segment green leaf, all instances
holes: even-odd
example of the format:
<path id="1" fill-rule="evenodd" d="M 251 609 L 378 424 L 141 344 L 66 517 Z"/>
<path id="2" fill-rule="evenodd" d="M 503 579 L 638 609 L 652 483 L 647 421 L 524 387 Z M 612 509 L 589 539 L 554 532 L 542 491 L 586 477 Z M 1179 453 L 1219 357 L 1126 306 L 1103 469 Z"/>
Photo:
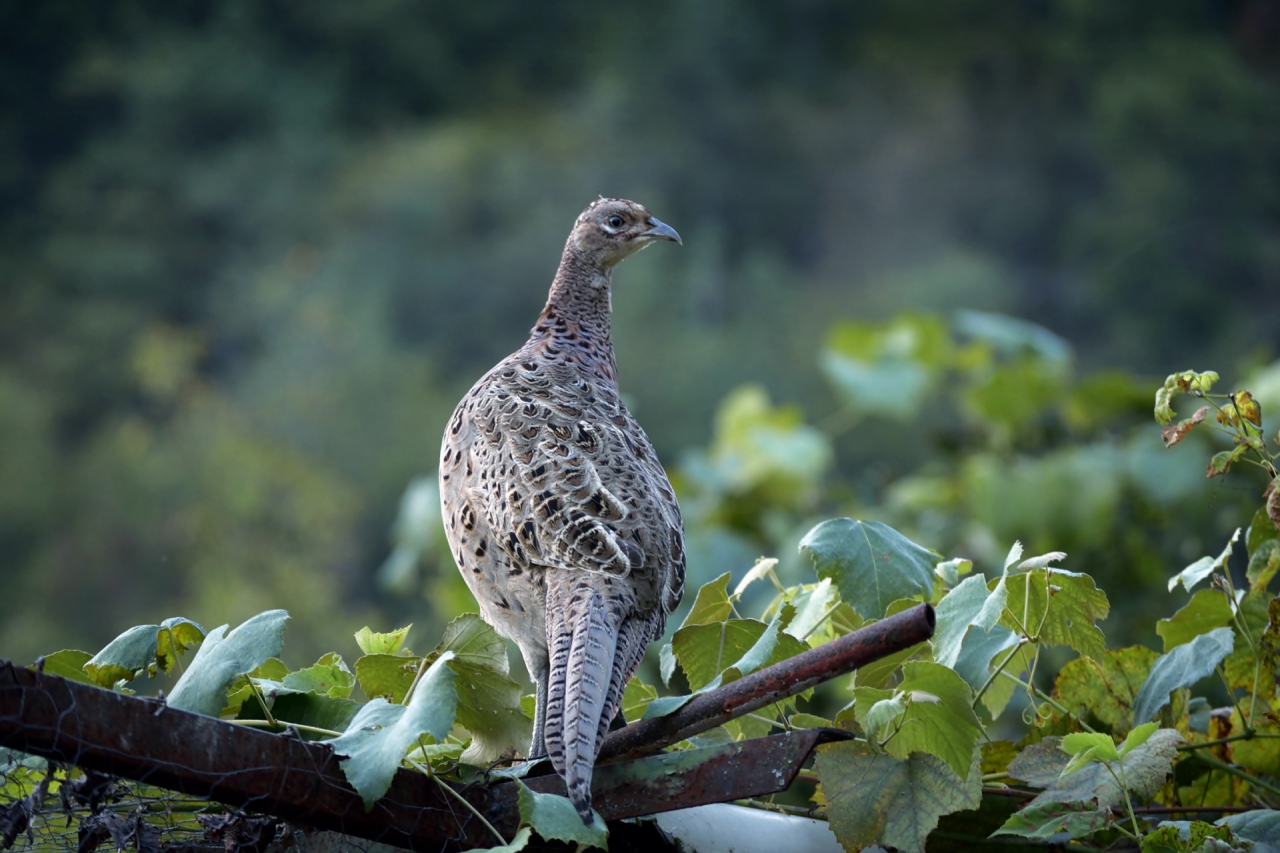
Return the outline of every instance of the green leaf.
<path id="1" fill-rule="evenodd" d="M 750 585 L 756 581 L 772 575 L 777 582 L 774 568 L 779 561 L 775 558 L 768 558 L 760 557 L 753 566 L 736 586 L 733 594 L 734 598 L 739 597 Z M 697 606 L 695 602 L 695 610 Z"/>
<path id="2" fill-rule="evenodd" d="M 726 622 L 708 625 L 697 625 L 679 629 L 672 639 L 673 651 L 693 691 L 698 691 L 714 680 L 725 669 L 735 663 L 760 639 L 767 627 L 765 623 L 752 619 L 731 619 Z"/>
<path id="3" fill-rule="evenodd" d="M 1134 725 L 1149 721 L 1169 700 L 1170 692 L 1181 687 L 1188 687 L 1213 672 L 1215 667 L 1232 651 L 1234 640 L 1231 628 L 1223 627 L 1202 635 L 1164 655 L 1155 661 L 1134 702 Z"/>
<path id="4" fill-rule="evenodd" d="M 872 751 L 869 746 L 854 741 L 819 746 L 815 765 L 822 782 L 830 827 L 845 850 L 860 850 L 875 844 L 895 848 L 905 853 L 923 853 L 929 833 L 936 827 L 941 816 L 962 810 L 977 808 L 981 800 L 981 774 L 976 770 L 977 752 L 963 777 L 957 775 L 946 762 L 933 755 L 918 752 L 902 759 Z"/>
<path id="5" fill-rule="evenodd" d="M 971 560 L 960 558 L 956 558 L 948 561 L 938 563 L 935 567 L 935 575 L 944 581 L 948 587 L 955 587 L 959 582 L 960 577 L 972 571 L 973 565 Z"/>
<path id="6" fill-rule="evenodd" d="M 801 587 L 799 592 L 790 598 L 790 602 L 796 609 L 796 614 L 787 627 L 787 632 L 798 639 L 807 640 L 813 645 L 814 635 L 819 625 L 823 624 L 834 616 L 831 609 L 840 606 L 837 593 L 829 578 L 818 583 Z"/>
<path id="7" fill-rule="evenodd" d="M 396 772 L 409 749 L 417 745 L 422 735 L 427 734 L 442 742 L 453 727 L 459 697 L 454 686 L 455 674 L 447 665 L 453 658 L 453 652 L 444 652 L 424 673 L 407 705 L 393 705 L 378 697 L 364 705 L 341 737 L 327 741 L 340 758 L 340 764 L 348 781 L 362 797 L 367 811 L 386 793 Z"/>
<path id="8" fill-rule="evenodd" d="M 1064 707 L 1086 719 L 1091 715 L 1118 736 L 1130 731 L 1135 697 L 1148 676 L 1152 665 L 1158 657 L 1157 652 L 1142 646 L 1134 646 L 1119 650 L 1107 650 L 1100 662 L 1089 658 L 1079 658 L 1064 665 L 1055 680 L 1054 696 Z"/>
<path id="9" fill-rule="evenodd" d="M 1251 557 L 1269 540 L 1280 538 L 1280 533 L 1271 522 L 1265 504 L 1257 510 L 1252 519 L 1246 535 L 1246 548 Z"/>
<path id="10" fill-rule="evenodd" d="M 1146 743 L 1159 727 L 1158 723 L 1150 722 L 1139 726 L 1133 729 L 1126 738 L 1119 751 L 1119 755 L 1123 757 L 1137 747 Z"/>
<path id="11" fill-rule="evenodd" d="M 682 623 L 682 627 L 720 623 L 729 617 L 732 610 L 727 588 L 732 574 L 728 572 L 700 587 L 690 612 Z"/>
<path id="12" fill-rule="evenodd" d="M 1238 527 L 1220 555 L 1215 559 L 1206 556 L 1188 566 L 1168 582 L 1168 589 L 1171 593 L 1174 588 L 1180 584 L 1188 591 L 1216 570 L 1224 568 L 1232 553 L 1233 545 L 1239 538 L 1241 531 Z"/>
<path id="13" fill-rule="evenodd" d="M 344 699 L 349 697 L 357 681 L 339 654 L 329 653 L 320 658 L 315 665 L 289 674 L 281 682 L 284 687 L 298 693 L 314 693 L 318 695 Z"/>
<path id="14" fill-rule="evenodd" d="M 517 779 L 518 791 L 518 804 L 521 822 L 529 824 L 540 837 L 549 840 L 559 840 L 588 847 L 607 849 L 608 828 L 601 818 L 593 809 L 593 825 L 586 826 L 567 797 L 534 792 Z"/>
<path id="15" fill-rule="evenodd" d="M 1228 624 L 1232 618 L 1232 608 L 1226 593 L 1216 589 L 1205 589 L 1196 592 L 1188 603 L 1171 617 L 1157 621 L 1156 631 L 1164 641 L 1164 649 L 1166 653 L 1198 636 Z"/>
<path id="16" fill-rule="evenodd" d="M 841 518 L 822 522 L 807 533 L 800 543 L 801 552 L 808 552 L 820 578 L 832 578 L 843 599 L 864 619 L 883 617 L 890 604 L 899 599 L 927 598 L 932 592 L 933 567 L 937 561 L 937 556 L 882 523 Z"/>
<path id="17" fill-rule="evenodd" d="M 1026 750 L 1009 767 L 1011 776 L 1046 789 L 1033 800 L 1032 804 L 1051 802 L 1096 803 L 1098 808 L 1116 807 L 1124 803 L 1124 795 L 1111 771 L 1099 761 L 1094 761 L 1071 773 L 1061 770 L 1058 775 L 1046 778 L 1047 772 L 1052 769 L 1054 759 L 1046 753 L 1057 750 L 1064 738 L 1048 737 Z M 1182 736 L 1175 729 L 1158 729 L 1141 745 L 1135 747 L 1119 760 L 1131 793 L 1141 798 L 1151 798 L 1161 789 L 1172 768 Z"/>
<path id="18" fill-rule="evenodd" d="M 375 633 L 367 625 L 354 634 L 358 646 L 365 655 L 393 655 L 399 652 L 413 623 L 388 633 Z"/>
<path id="19" fill-rule="evenodd" d="M 111 689 L 118 681 L 130 681 L 145 672 L 154 677 L 158 668 L 166 672 L 171 670 L 178 654 L 204 637 L 203 630 L 195 623 L 180 617 L 174 617 L 158 625 L 143 625 L 134 627 L 119 635 L 85 664 L 84 671 L 94 683 Z"/>
<path id="20" fill-rule="evenodd" d="M 973 691 L 954 671 L 940 664 L 922 661 L 914 661 L 902 665 L 903 678 L 898 687 L 900 694 L 922 693 L 937 697 L 938 701 L 912 701 L 908 703 L 899 732 L 884 746 L 890 754 L 906 759 L 912 751 L 927 752 L 944 760 L 958 776 L 963 778 L 967 772 L 977 742 L 982 733 L 981 725 L 972 708 Z"/>
<path id="21" fill-rule="evenodd" d="M 879 742 L 884 739 L 887 727 L 899 717 L 906 709 L 906 700 L 902 694 L 898 694 L 874 702 L 860 721 L 867 737 Z M 864 691 L 870 694 L 870 688 L 864 688 L 856 692 L 860 702 Z"/>
<path id="22" fill-rule="evenodd" d="M 1071 733 L 1063 737 L 1058 747 L 1070 756 L 1077 757 L 1084 755 L 1090 755 L 1101 761 L 1117 761 L 1120 757 L 1111 736 L 1103 733 L 1093 732 Z M 1072 773 L 1072 767 L 1070 762 L 1062 774 Z"/>
<path id="23" fill-rule="evenodd" d="M 1272 596 L 1265 591 L 1247 592 L 1238 602 L 1238 616 L 1249 632 L 1252 644 L 1233 626 L 1235 640 L 1233 650 L 1222 663 L 1222 672 L 1230 688 L 1252 689 L 1257 665 L 1253 648 L 1263 637 L 1269 622 L 1269 606 Z M 1259 674 L 1258 691 L 1260 695 L 1273 695 L 1275 688 L 1273 671 L 1274 659 L 1271 666 L 1264 664 Z"/>
<path id="24" fill-rule="evenodd" d="M 49 655 L 42 656 L 41 665 L 43 672 L 81 683 L 90 684 L 97 683 L 85 672 L 84 667 L 92 657 L 89 653 L 77 650 L 62 650 Z"/>
<path id="25" fill-rule="evenodd" d="M 1218 826 L 1228 826 L 1238 838 L 1260 844 L 1264 844 L 1274 848 L 1280 848 L 1280 811 L 1268 809 L 1260 809 L 1224 817 L 1215 822 Z"/>
<path id="26" fill-rule="evenodd" d="M 154 672 L 156 658 L 158 625 L 142 625 L 131 628 L 119 635 L 84 665 L 85 671 L 94 682 L 109 689 L 120 680 L 130 681 L 143 672 L 150 670 Z"/>
<path id="27" fill-rule="evenodd" d="M 1069 761 L 1069 757 L 1059 747 L 1061 736 L 1049 736 L 1036 743 L 1026 747 L 1009 763 L 1008 770 L 1010 776 L 1034 787 L 1047 789 L 1056 784 Z"/>
<path id="28" fill-rule="evenodd" d="M 660 661 L 660 676 L 664 685 L 669 686 L 671 677 L 673 676 L 677 663 L 671 643 L 667 642 L 660 647 L 659 657 Z"/>
<path id="29" fill-rule="evenodd" d="M 361 706 L 350 699 L 311 692 L 277 694 L 271 705 L 273 716 L 280 721 L 340 732 L 349 728 Z M 309 738 L 315 736 L 304 732 L 303 736 Z"/>
<path id="30" fill-rule="evenodd" d="M 356 676 L 362 690 L 369 699 L 382 698 L 392 703 L 401 703 L 415 677 L 421 658 L 384 654 L 373 654 L 364 656 L 357 660 L 355 666 Z"/>
<path id="31" fill-rule="evenodd" d="M 954 668 L 975 692 L 982 689 L 987 682 L 992 670 L 1012 647 L 1018 644 L 1018 637 L 1013 631 L 997 625 L 988 632 L 979 630 L 971 631 L 965 636 L 960 655 Z M 1010 679 L 996 678 L 980 699 L 994 718 L 999 716 L 1012 696 L 1016 687 Z M 1015 676 L 1024 668 L 1020 659 L 1013 659 L 1005 671 Z M 1033 654 L 1035 647 L 1031 646 L 1026 651 Z"/>
<path id="32" fill-rule="evenodd" d="M 283 634 L 288 614 L 283 610 L 270 610 L 252 617 L 227 634 L 225 624 L 209 632 L 188 667 L 166 700 L 170 707 L 216 717 L 227 704 L 228 689 L 236 679 L 280 653 L 283 645 Z"/>
<path id="33" fill-rule="evenodd" d="M 1251 553 L 1247 571 L 1247 577 L 1251 585 L 1252 590 L 1257 591 L 1266 589 L 1280 567 L 1280 539 L 1269 539 L 1260 544 L 1258 549 Z"/>
<path id="34" fill-rule="evenodd" d="M 1232 450 L 1215 453 L 1211 458 L 1206 470 L 1206 478 L 1211 478 L 1222 475 L 1228 472 L 1233 463 L 1237 462 L 1249 449 L 1249 444 L 1240 444 Z"/>
<path id="35" fill-rule="evenodd" d="M 980 613 L 991 593 L 987 588 L 986 578 L 979 576 L 973 576 L 966 579 L 945 595 L 936 607 L 936 625 L 932 641 L 934 661 L 945 666 L 954 667 L 960 655 L 964 638 Z"/>
<path id="36" fill-rule="evenodd" d="M 157 633 L 156 665 L 166 674 L 172 670 L 178 657 L 190 647 L 200 643 L 205 637 L 203 628 L 198 624 L 182 617 L 171 617 L 160 624 Z"/>
<path id="37" fill-rule="evenodd" d="M 1030 838 L 1046 838 L 1064 833 L 1073 838 L 1084 837 L 1110 826 L 1110 811 L 1085 803 L 1073 802 L 1067 803 L 1048 801 L 1031 805 L 1012 815 L 993 835 L 1004 834 Z"/>
<path id="38" fill-rule="evenodd" d="M 505 641 L 476 614 L 463 614 L 448 624 L 436 654 L 453 654 L 448 666 L 457 674 L 455 685 L 458 698 L 457 721 L 472 734 L 472 742 L 461 759 L 468 764 L 484 766 L 502 757 L 526 753 L 532 737 L 532 721 L 521 708 L 521 687 L 508 676 L 509 668 Z"/>
<path id="39" fill-rule="evenodd" d="M 631 679 L 624 691 L 622 706 L 624 718 L 629 721 L 635 721 L 641 719 L 649 703 L 658 697 L 658 692 L 655 688 L 644 683 L 638 675 Z"/>
<path id="40" fill-rule="evenodd" d="M 737 635 L 733 623 L 745 623 L 740 630 L 748 632 L 760 631 L 757 639 L 730 665 L 726 666 L 727 656 L 721 660 L 722 671 L 689 695 L 657 698 L 645 708 L 645 719 L 667 714 L 683 706 L 692 697 L 733 681 L 758 669 L 808 650 L 808 645 L 781 631 L 783 626 L 794 616 L 794 609 L 788 604 L 783 604 L 768 625 L 758 628 L 762 624 L 754 620 L 731 620 L 724 624 L 726 638 Z M 688 646 L 690 666 L 699 674 L 706 672 L 707 660 L 714 669 L 714 660 L 720 649 L 720 625 L 694 627 L 677 632 L 677 637 L 686 630 L 690 630 Z"/>
<path id="41" fill-rule="evenodd" d="M 1087 575 L 1056 569 L 1035 568 L 1023 575 L 1010 575 L 1007 583 L 1008 599 L 1000 624 L 1019 632 L 1019 621 L 1025 616 L 1029 622 L 1023 627 L 1032 632 L 1043 623 L 1038 639 L 1042 645 L 1065 645 L 1091 658 L 1101 660 L 1105 651 L 1105 637 L 1094 620 L 1105 619 L 1109 611 L 1109 603 L 1104 592 L 1097 589 L 1092 578 Z"/>
<path id="42" fill-rule="evenodd" d="M 245 702 L 253 696 L 254 685 L 266 681 L 281 683 L 291 673 L 286 665 L 277 658 L 271 658 L 232 683 L 232 687 L 229 691 L 226 705 L 219 716 L 226 718 L 233 718 L 240 714 Z M 256 698 L 244 712 L 259 715 L 246 718 L 263 719 Z"/>

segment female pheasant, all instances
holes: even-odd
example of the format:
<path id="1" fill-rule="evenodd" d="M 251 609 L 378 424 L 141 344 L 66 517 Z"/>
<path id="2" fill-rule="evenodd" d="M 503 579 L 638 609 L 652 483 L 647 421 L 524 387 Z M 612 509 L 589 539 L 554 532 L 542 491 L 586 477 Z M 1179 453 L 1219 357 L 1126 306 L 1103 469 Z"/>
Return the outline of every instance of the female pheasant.
<path id="1" fill-rule="evenodd" d="M 610 328 L 612 271 L 620 261 L 659 239 L 681 243 L 678 233 L 632 201 L 600 198 L 579 215 L 568 240 L 546 304 L 526 343 L 483 376 L 459 402 L 443 437 L 439 488 L 447 536 L 460 571 L 477 599 L 483 619 L 518 645 L 537 690 L 531 757 L 548 754 L 584 823 L 592 823 L 590 786 L 594 762 L 629 681 L 650 642 L 663 634 L 666 618 L 682 599 L 685 564 L 682 520 L 673 490 L 648 438 L 620 400 Z"/>

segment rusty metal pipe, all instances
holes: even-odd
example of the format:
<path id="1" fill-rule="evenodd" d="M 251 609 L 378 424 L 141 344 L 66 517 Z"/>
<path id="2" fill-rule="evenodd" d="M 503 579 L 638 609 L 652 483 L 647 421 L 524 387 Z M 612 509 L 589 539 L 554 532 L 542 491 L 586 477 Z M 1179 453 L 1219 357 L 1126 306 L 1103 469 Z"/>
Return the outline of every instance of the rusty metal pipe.
<path id="1" fill-rule="evenodd" d="M 760 708 L 796 695 L 824 681 L 852 672 L 860 667 L 929 639 L 933 636 L 936 616 L 931 605 L 924 603 L 864 627 L 845 636 L 746 676 L 725 686 L 693 697 L 687 704 L 665 716 L 638 721 L 607 735 L 599 757 L 600 762 L 621 760 L 647 755 Z"/>

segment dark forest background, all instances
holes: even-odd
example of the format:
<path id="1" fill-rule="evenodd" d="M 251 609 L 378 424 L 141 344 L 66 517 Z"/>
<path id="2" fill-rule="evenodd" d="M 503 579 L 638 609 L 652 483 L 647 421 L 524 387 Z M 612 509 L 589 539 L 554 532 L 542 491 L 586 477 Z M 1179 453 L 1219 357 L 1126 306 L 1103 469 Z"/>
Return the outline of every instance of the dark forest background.
<path id="1" fill-rule="evenodd" d="M 1246 524 L 1262 484 L 1245 473 L 1205 483 L 1202 452 L 1163 449 L 1150 409 L 1155 388 L 1173 369 L 1215 369 L 1280 413 L 1280 2 L 1265 0 L 871 2 L 675 0 L 605 6 L 580 2 L 0 0 L 0 655 L 23 662 L 66 646 L 95 650 L 128 626 L 182 614 L 210 627 L 277 606 L 291 611 L 290 654 L 355 650 L 351 631 L 417 622 L 418 646 L 430 647 L 444 619 L 471 606 L 437 534 L 431 483 L 443 424 L 457 399 L 486 368 L 520 344 L 536 316 L 573 217 L 597 194 L 638 199 L 685 237 L 626 263 L 615 280 L 615 332 L 623 391 L 677 483 L 689 526 L 692 585 L 774 555 L 794 583 L 806 577 L 794 544 L 815 520 L 840 514 L 886 520 L 933 548 L 994 570 L 1013 541 L 1071 553 L 1065 567 L 1090 572 L 1113 597 L 1112 643 L 1149 638 L 1154 617 L 1174 612 L 1162 581 Z"/>

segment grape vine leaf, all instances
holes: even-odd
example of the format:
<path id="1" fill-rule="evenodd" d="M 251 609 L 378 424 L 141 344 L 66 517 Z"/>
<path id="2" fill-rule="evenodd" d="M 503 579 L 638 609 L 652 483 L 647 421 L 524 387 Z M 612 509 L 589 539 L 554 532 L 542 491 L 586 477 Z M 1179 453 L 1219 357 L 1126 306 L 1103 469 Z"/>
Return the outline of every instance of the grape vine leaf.
<path id="1" fill-rule="evenodd" d="M 1060 749 L 1064 739 L 1053 735 L 1028 748 L 1009 765 L 1010 776 L 1045 789 L 1028 805 L 1038 805 L 1049 802 L 1095 804 L 1100 810 L 1118 806 L 1124 802 L 1124 795 L 1115 777 L 1100 761 L 1092 761 L 1074 772 L 1064 773 L 1071 760 Z M 1120 759 L 1130 793 L 1142 798 L 1151 798 L 1161 789 L 1172 768 L 1182 736 L 1175 729 L 1157 729 L 1141 744 L 1130 748 Z"/>
<path id="2" fill-rule="evenodd" d="M 1248 631 L 1252 642 L 1244 637 L 1237 626 L 1234 630 L 1235 642 L 1233 650 L 1222 663 L 1222 671 L 1228 685 L 1233 688 L 1253 689 L 1255 672 L 1259 675 L 1258 694 L 1271 696 L 1275 691 L 1274 660 L 1270 666 L 1266 661 L 1259 672 L 1253 649 L 1263 637 L 1269 622 L 1269 603 L 1272 597 L 1266 590 L 1247 592 L 1238 602 L 1238 614 L 1240 621 Z"/>
<path id="3" fill-rule="evenodd" d="M 1260 809 L 1224 817 L 1215 822 L 1218 826 L 1228 826 L 1237 837 L 1253 842 L 1257 845 L 1267 845 L 1272 848 L 1280 848 L 1280 811 Z"/>
<path id="4" fill-rule="evenodd" d="M 92 657 L 89 653 L 77 650 L 68 650 L 59 651 L 49 655 L 42 656 L 38 665 L 44 673 L 55 675 L 74 681 L 87 684 L 97 684 L 85 671 L 84 666 Z"/>
<path id="5" fill-rule="evenodd" d="M 1268 540 L 1280 538 L 1280 533 L 1270 519 L 1266 505 L 1262 505 L 1255 513 L 1246 534 L 1246 550 L 1252 557 L 1262 546 Z M 1268 492 L 1271 490 L 1269 485 Z"/>
<path id="6" fill-rule="evenodd" d="M 833 615 L 832 609 L 839 606 L 838 594 L 831 581 L 828 577 L 817 584 L 804 585 L 789 601 L 796 609 L 796 614 L 787 627 L 788 633 L 799 639 L 808 641 L 813 645 L 811 638 L 817 628 Z"/>
<path id="7" fill-rule="evenodd" d="M 945 595 L 936 607 L 936 625 L 932 641 L 934 662 L 954 668 L 960 656 L 964 640 L 990 595 L 985 577 L 973 575 L 957 585 Z"/>
<path id="8" fill-rule="evenodd" d="M 165 701 L 171 707 L 216 717 L 226 705 L 229 687 L 240 677 L 281 652 L 288 613 L 283 610 L 270 610 L 253 616 L 226 634 L 227 624 L 209 631 L 190 664 Z"/>
<path id="9" fill-rule="evenodd" d="M 382 698 L 392 703 L 400 703 L 406 695 L 421 662 L 421 658 L 387 654 L 368 654 L 356 660 L 355 669 L 357 680 L 362 690 L 369 699 Z"/>
<path id="10" fill-rule="evenodd" d="M 1170 692 L 1181 687 L 1188 687 L 1213 672 L 1215 667 L 1231 653 L 1234 643 L 1232 628 L 1224 627 L 1214 630 L 1176 648 L 1159 658 L 1152 664 L 1150 673 L 1134 700 L 1134 725 L 1147 722 L 1168 702 Z"/>
<path id="11" fill-rule="evenodd" d="M 1106 828 L 1110 825 L 1110 812 L 1106 809 L 1101 809 L 1090 803 L 1049 801 L 1031 805 L 1013 814 L 993 835 L 1012 835 L 1029 838 L 1046 838 L 1064 833 L 1073 838 L 1083 837 Z"/>
<path id="12" fill-rule="evenodd" d="M 1156 631 L 1163 639 L 1166 653 L 1198 636 L 1228 624 L 1232 618 L 1232 609 L 1227 595 L 1219 589 L 1204 589 L 1196 592 L 1187 604 L 1171 617 L 1157 621 Z"/>
<path id="13" fill-rule="evenodd" d="M 644 720 L 662 716 L 677 710 L 696 695 L 716 689 L 720 684 L 729 684 L 756 670 L 808 650 L 810 646 L 781 631 L 795 615 L 795 608 L 784 602 L 763 630 L 752 627 L 744 630 L 760 630 L 758 639 L 730 666 L 720 665 L 725 668 L 706 684 L 686 695 L 656 698 L 645 707 Z M 692 628 L 689 635 L 692 648 L 690 660 L 695 660 L 695 671 L 699 671 L 705 661 L 714 660 L 719 656 L 721 625 L 699 625 Z M 762 623 L 755 620 L 731 620 L 723 623 L 726 627 L 736 621 Z M 676 631 L 677 638 L 686 629 Z"/>
<path id="14" fill-rule="evenodd" d="M 911 541 L 892 528 L 879 522 L 840 518 L 825 521 L 811 529 L 800 542 L 799 550 L 810 554 L 819 578 L 832 578 L 843 601 L 849 604 L 864 619 L 881 618 L 895 600 L 931 596 L 934 569 L 938 559 L 936 554 Z"/>
<path id="15" fill-rule="evenodd" d="M 391 655 L 399 654 L 412 626 L 411 622 L 410 624 L 390 632 L 383 633 L 373 632 L 367 625 L 354 635 L 358 646 L 364 655 L 376 655 L 380 654 Z"/>
<path id="16" fill-rule="evenodd" d="M 853 742 L 842 742 L 819 747 L 815 766 L 821 779 L 831 829 L 846 850 L 860 850 L 875 844 L 895 848 L 905 853 L 923 853 L 928 835 L 936 827 L 941 816 L 961 810 L 978 808 L 981 800 L 981 774 L 978 770 L 978 752 L 974 749 L 965 776 L 959 776 L 939 757 L 925 753 L 914 753 L 903 759 L 873 751 L 869 745 Z"/>
<path id="17" fill-rule="evenodd" d="M 472 742 L 462 756 L 464 763 L 485 766 L 501 757 L 526 752 L 532 738 L 532 721 L 521 708 L 521 688 L 509 675 L 506 643 L 478 614 L 470 613 L 458 617 L 447 626 L 442 640 L 434 654 L 452 654 L 448 664 L 457 677 L 454 685 L 458 696 L 457 721 L 472 734 Z"/>
<path id="18" fill-rule="evenodd" d="M 537 793 L 527 787 L 523 782 L 516 780 L 518 787 L 518 805 L 521 822 L 529 825 L 543 838 L 549 840 L 555 839 L 576 844 L 580 846 L 607 849 L 608 828 L 600 815 L 593 810 L 593 823 L 589 826 L 585 825 L 568 798 L 558 795 Z"/>
<path id="19" fill-rule="evenodd" d="M 423 734 L 430 734 L 438 742 L 444 740 L 453 726 L 459 697 L 454 686 L 455 674 L 447 665 L 453 658 L 453 652 L 443 652 L 425 672 L 406 705 L 393 705 L 380 698 L 373 699 L 362 707 L 342 736 L 326 741 L 340 758 L 340 765 L 348 781 L 362 797 L 367 811 L 386 793 L 397 770 L 410 748 L 418 744 Z"/>
<path id="20" fill-rule="evenodd" d="M 157 670 L 167 673 L 173 668 L 178 655 L 204 638 L 204 631 L 198 624 L 181 617 L 173 617 L 157 625 L 136 626 L 119 635 L 83 665 L 84 671 L 94 683 L 109 688 L 121 680 L 130 681 L 144 672 L 154 676 Z"/>
<path id="21" fill-rule="evenodd" d="M 1060 569 L 1035 568 L 1024 574 L 1010 575 L 1007 582 L 1008 598 L 1000 623 L 1015 631 L 1036 631 L 1039 627 L 1038 640 L 1043 645 L 1065 645 L 1093 659 L 1101 659 L 1105 651 L 1105 638 L 1101 630 L 1094 624 L 1096 620 L 1105 619 L 1109 612 L 1109 604 L 1106 594 L 1098 589 L 1090 576 Z M 1029 623 L 1020 627 L 1018 621 L 1025 617 Z"/>
<path id="22" fill-rule="evenodd" d="M 913 752 L 925 752 L 941 758 L 961 778 L 967 773 L 974 749 L 982 733 L 981 724 L 971 708 L 973 691 L 953 670 L 940 664 L 924 661 L 913 661 L 903 665 L 901 682 L 893 693 L 864 687 L 855 688 L 855 714 L 860 724 L 871 725 L 871 711 L 877 710 L 876 724 L 883 725 L 901 712 L 902 720 L 897 732 L 885 745 L 886 752 L 904 760 Z M 895 698 L 911 697 L 902 713 L 893 702 Z M 889 705 L 880 705 L 887 699 Z"/>
<path id="23" fill-rule="evenodd" d="M 1056 677 L 1054 695 L 1063 706 L 1083 719 L 1090 714 L 1117 735 L 1124 735 L 1131 727 L 1135 697 L 1148 676 L 1154 662 L 1158 657 L 1157 652 L 1142 646 L 1134 646 L 1119 650 L 1107 650 L 1101 660 L 1081 657 L 1064 665 Z"/>
<path id="24" fill-rule="evenodd" d="M 641 719 L 649 703 L 659 697 L 656 688 L 646 684 L 637 675 L 632 678 L 624 690 L 622 705 L 622 711 L 625 719 L 630 721 Z"/>
<path id="25" fill-rule="evenodd" d="M 1252 591 L 1265 590 L 1280 568 L 1280 539 L 1271 538 L 1261 543 L 1257 549 L 1251 552 L 1246 574 L 1251 586 Z"/>
<path id="26" fill-rule="evenodd" d="M 1168 589 L 1171 593 L 1174 588 L 1181 584 L 1188 591 L 1207 577 L 1214 571 L 1224 567 L 1231 556 L 1233 551 L 1233 544 L 1238 540 L 1242 530 L 1238 527 L 1223 550 L 1216 559 L 1208 556 L 1201 558 L 1188 566 L 1168 581 Z"/>
<path id="27" fill-rule="evenodd" d="M 732 609 L 727 589 L 731 574 L 727 572 L 717 578 L 703 585 L 699 590 L 692 607 L 680 627 L 721 623 L 730 616 Z"/>

